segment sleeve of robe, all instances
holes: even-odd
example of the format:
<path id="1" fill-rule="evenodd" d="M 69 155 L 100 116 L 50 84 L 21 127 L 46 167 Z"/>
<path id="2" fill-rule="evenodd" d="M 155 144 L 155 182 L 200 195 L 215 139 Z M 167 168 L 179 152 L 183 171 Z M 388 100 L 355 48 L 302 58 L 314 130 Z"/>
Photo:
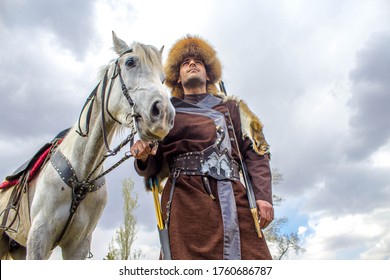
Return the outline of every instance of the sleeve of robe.
<path id="1" fill-rule="evenodd" d="M 229 102 L 229 110 L 232 117 L 233 122 L 237 140 L 239 144 L 241 154 L 242 154 L 244 162 L 246 163 L 247 169 L 251 180 L 255 195 L 256 200 L 263 200 L 267 201 L 272 204 L 272 179 L 269 160 L 270 162 L 269 154 L 260 155 L 254 151 L 252 141 L 247 137 L 244 138 L 241 128 L 241 122 L 238 104 L 235 102 Z"/>
<path id="2" fill-rule="evenodd" d="M 148 178 L 157 174 L 158 174 L 161 169 L 161 160 L 159 160 L 161 156 L 160 149 L 158 149 L 156 154 L 155 156 L 151 155 L 150 154 L 146 162 L 144 163 L 140 160 L 136 160 L 134 161 L 134 165 L 135 169 L 138 174 L 139 175 L 143 177 Z"/>

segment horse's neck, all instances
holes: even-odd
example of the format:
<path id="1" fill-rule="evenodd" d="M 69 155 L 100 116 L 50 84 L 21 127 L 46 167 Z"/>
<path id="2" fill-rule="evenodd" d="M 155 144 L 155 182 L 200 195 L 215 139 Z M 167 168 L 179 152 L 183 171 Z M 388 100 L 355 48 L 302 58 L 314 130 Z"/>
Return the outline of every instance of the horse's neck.
<path id="1" fill-rule="evenodd" d="M 106 151 L 103 138 L 101 112 L 97 107 L 101 107 L 97 104 L 95 104 L 93 110 L 90 120 L 90 129 L 87 137 L 82 137 L 75 131 L 79 129 L 77 122 L 72 128 L 61 144 L 60 147 L 61 151 L 69 160 L 77 174 L 78 180 L 84 180 L 97 165 L 103 157 Z M 105 126 L 106 130 L 108 143 L 110 143 L 114 135 L 115 129 L 115 122 L 106 120 Z M 85 127 L 86 120 L 85 116 L 82 116 L 81 121 L 81 127 Z M 99 168 L 98 171 L 102 169 Z"/>

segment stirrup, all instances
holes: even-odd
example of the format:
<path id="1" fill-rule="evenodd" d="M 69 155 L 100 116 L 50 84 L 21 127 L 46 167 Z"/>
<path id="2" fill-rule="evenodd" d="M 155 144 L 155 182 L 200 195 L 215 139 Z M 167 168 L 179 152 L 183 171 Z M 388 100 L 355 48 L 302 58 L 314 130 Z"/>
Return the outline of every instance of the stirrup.
<path id="1" fill-rule="evenodd" d="M 6 214 L 10 215 L 11 210 L 15 211 L 15 216 L 12 220 L 9 226 L 5 224 L 7 224 L 9 218 L 3 222 L 0 226 L 0 229 L 6 231 L 10 231 L 16 233 L 17 233 L 20 225 L 20 218 L 19 214 L 17 210 L 14 206 L 12 206 L 5 208 L 0 214 L 0 220 L 3 219 Z M 16 224 L 15 226 L 15 222 L 16 220 Z"/>

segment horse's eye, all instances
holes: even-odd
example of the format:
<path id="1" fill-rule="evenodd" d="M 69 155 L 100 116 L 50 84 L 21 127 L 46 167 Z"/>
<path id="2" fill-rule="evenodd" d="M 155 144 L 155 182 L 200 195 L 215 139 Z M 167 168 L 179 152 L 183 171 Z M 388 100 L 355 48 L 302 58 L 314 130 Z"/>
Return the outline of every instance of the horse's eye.
<path id="1" fill-rule="evenodd" d="M 128 67 L 134 67 L 135 65 L 135 59 L 132 57 L 128 57 L 130 58 L 126 59 L 125 65 Z"/>

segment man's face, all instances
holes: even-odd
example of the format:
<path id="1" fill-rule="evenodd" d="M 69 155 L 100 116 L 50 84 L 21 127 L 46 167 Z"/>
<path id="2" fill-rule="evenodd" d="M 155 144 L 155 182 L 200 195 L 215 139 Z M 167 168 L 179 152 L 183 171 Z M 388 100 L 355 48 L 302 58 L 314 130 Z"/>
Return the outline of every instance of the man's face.
<path id="1" fill-rule="evenodd" d="M 201 86 L 205 86 L 208 79 L 208 78 L 205 67 L 202 61 L 194 57 L 188 57 L 181 63 L 178 83 L 180 83 L 181 81 L 183 87 L 188 88 L 193 88 Z"/>

